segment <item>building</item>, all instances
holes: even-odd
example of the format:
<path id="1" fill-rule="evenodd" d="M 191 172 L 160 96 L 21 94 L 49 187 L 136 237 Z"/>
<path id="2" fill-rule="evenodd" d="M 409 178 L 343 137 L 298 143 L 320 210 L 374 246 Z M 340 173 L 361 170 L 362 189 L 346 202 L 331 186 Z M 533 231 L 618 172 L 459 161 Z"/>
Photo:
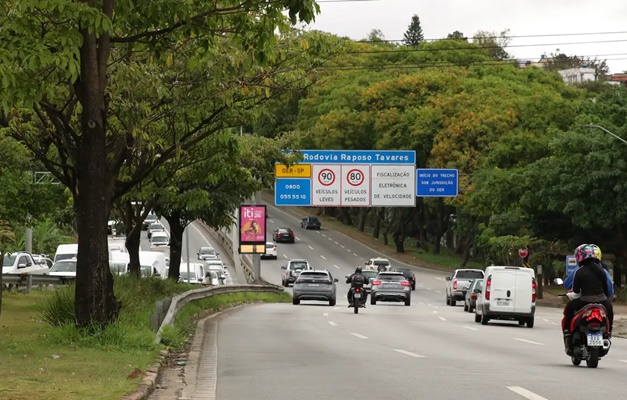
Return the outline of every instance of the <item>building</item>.
<path id="1" fill-rule="evenodd" d="M 571 69 L 559 70 L 558 72 L 562 77 L 564 81 L 569 84 L 573 84 L 582 83 L 588 81 L 596 81 L 597 79 L 596 68 L 569 68 Z"/>

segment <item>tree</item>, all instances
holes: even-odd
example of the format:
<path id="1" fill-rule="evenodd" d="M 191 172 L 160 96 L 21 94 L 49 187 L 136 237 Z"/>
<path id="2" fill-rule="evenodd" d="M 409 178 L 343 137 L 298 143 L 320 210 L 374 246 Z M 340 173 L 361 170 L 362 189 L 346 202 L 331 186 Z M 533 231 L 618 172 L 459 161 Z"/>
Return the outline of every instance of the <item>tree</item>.
<path id="1" fill-rule="evenodd" d="M 409 24 L 408 28 L 404 34 L 403 39 L 404 45 L 412 47 L 417 47 L 424 39 L 423 31 L 422 30 L 420 20 L 418 15 L 413 15 L 411 19 L 411 23 Z"/>
<path id="2" fill-rule="evenodd" d="M 509 58 L 510 57 L 506 49 L 511 41 L 511 37 L 509 35 L 509 28 L 499 33 L 498 32 L 478 31 L 473 37 L 473 42 L 485 50 L 485 51 L 492 59 L 501 61 Z"/>
<path id="3" fill-rule="evenodd" d="M 204 129 L 202 124 L 188 136 L 163 145 L 160 157 L 151 161 L 127 180 L 119 180 L 120 169 L 140 138 L 132 126 L 121 132 L 114 131 L 111 104 L 119 94 L 112 91 L 112 83 L 118 83 L 116 90 L 121 91 L 125 82 L 116 82 L 116 68 L 153 63 L 167 63 L 174 58 L 181 42 L 194 47 L 198 63 L 221 59 L 226 54 L 213 52 L 226 37 L 236 38 L 238 57 L 231 60 L 235 66 L 264 64 L 270 58 L 276 41 L 275 30 L 286 31 L 288 20 L 281 11 L 289 10 L 289 22 L 311 21 L 318 8 L 312 0 L 268 2 L 264 1 L 208 3 L 156 3 L 152 1 L 119 2 L 106 0 L 100 3 L 63 1 L 49 2 L 11 0 L 0 5 L 0 39 L 4 49 L 0 62 L 1 98 L 3 113 L 0 119 L 5 127 L 10 126 L 12 134 L 25 142 L 34 153 L 59 180 L 72 191 L 80 240 L 76 284 L 76 319 L 79 326 L 104 326 L 117 318 L 121 306 L 113 293 L 113 279 L 108 267 L 107 221 L 114 200 L 128 191 L 166 161 L 175 157 L 181 147 L 193 145 L 214 131 Z M 204 110 L 204 121 L 211 121 L 215 114 L 229 107 L 233 100 L 226 97 L 216 109 Z M 167 102 L 167 96 L 157 92 L 157 99 Z M 140 61 L 133 65 L 134 56 Z"/>
<path id="4" fill-rule="evenodd" d="M 548 57 L 546 59 L 545 69 L 552 71 L 557 71 L 566 69 L 581 68 L 590 68 L 595 69 L 595 80 L 605 81 L 609 72 L 609 67 L 607 64 L 606 60 L 599 60 L 598 58 L 584 57 L 573 55 L 570 56 L 557 50 Z"/>
<path id="5" fill-rule="evenodd" d="M 454 31 L 453 33 L 449 33 L 447 36 L 447 39 L 459 40 L 468 41 L 468 39 L 469 38 L 465 37 L 463 33 L 459 31 Z"/>

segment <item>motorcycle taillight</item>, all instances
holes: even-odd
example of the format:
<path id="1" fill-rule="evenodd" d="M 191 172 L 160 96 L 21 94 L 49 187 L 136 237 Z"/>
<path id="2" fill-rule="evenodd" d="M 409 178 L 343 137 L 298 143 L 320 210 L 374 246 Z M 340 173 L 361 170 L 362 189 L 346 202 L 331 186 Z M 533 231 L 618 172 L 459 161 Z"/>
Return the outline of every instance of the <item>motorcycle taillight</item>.
<path id="1" fill-rule="evenodd" d="M 595 319 L 599 321 L 603 321 L 604 317 L 602 314 L 601 310 L 596 308 L 589 310 L 589 312 L 586 312 L 586 321 L 590 321 L 594 319 Z"/>

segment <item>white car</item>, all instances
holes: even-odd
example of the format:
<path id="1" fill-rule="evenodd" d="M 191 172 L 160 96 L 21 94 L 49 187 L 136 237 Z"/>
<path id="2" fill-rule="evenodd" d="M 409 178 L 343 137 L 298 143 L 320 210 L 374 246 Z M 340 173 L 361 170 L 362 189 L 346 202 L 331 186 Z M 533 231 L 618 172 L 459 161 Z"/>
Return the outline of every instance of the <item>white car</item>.
<path id="1" fill-rule="evenodd" d="M 216 271 L 210 270 L 205 273 L 205 276 L 202 282 L 202 285 L 211 286 L 216 286 L 223 285 L 224 283 L 224 278 L 220 280 L 220 275 Z"/>
<path id="2" fill-rule="evenodd" d="M 77 259 L 69 259 L 67 260 L 56 261 L 50 270 L 49 275 L 54 276 L 58 276 L 68 278 L 76 278 Z"/>
<path id="3" fill-rule="evenodd" d="M 367 269 L 375 270 L 379 272 L 391 271 L 391 265 L 389 260 L 384 258 L 376 257 L 378 258 L 372 258 L 365 263 Z"/>
<path id="4" fill-rule="evenodd" d="M 8 253 L 4 255 L 2 267 L 2 274 L 22 274 L 26 273 L 36 275 L 44 275 L 48 273 L 50 269 L 46 264 L 37 264 L 29 253 L 22 252 Z"/>
<path id="5" fill-rule="evenodd" d="M 168 246 L 169 246 L 169 237 L 166 232 L 154 232 L 151 237 L 150 239 L 151 247 Z"/>
<path id="6" fill-rule="evenodd" d="M 265 254 L 261 255 L 261 258 L 271 258 L 276 260 L 278 257 L 278 250 L 276 244 L 273 242 L 266 242 Z"/>

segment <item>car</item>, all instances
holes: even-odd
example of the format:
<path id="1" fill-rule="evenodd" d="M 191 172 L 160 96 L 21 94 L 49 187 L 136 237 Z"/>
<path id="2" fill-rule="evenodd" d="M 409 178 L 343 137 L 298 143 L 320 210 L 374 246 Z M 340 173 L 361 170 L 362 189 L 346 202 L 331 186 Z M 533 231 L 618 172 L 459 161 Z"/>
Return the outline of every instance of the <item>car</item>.
<path id="1" fill-rule="evenodd" d="M 416 278 L 415 274 L 411 269 L 407 268 L 396 268 L 392 271 L 404 273 L 403 274 L 410 283 L 412 290 L 416 290 Z"/>
<path id="2" fill-rule="evenodd" d="M 372 288 L 370 294 L 370 299 L 371 305 L 376 305 L 377 301 L 404 302 L 406 307 L 411 305 L 411 284 L 401 272 L 380 272 L 372 282 Z"/>
<path id="3" fill-rule="evenodd" d="M 25 252 L 17 252 L 15 253 L 5 253 L 4 255 L 2 267 L 2 274 L 24 274 L 26 273 L 36 275 L 47 275 L 50 269 L 46 264 L 40 264 L 36 263 L 30 254 Z"/>
<path id="4" fill-rule="evenodd" d="M 199 260 L 218 259 L 220 253 L 216 251 L 216 249 L 212 247 L 208 246 L 209 247 L 201 247 L 197 253 L 198 259 Z"/>
<path id="5" fill-rule="evenodd" d="M 283 286 L 288 287 L 290 283 L 294 283 L 298 277 L 301 272 L 305 270 L 313 270 L 309 263 L 306 259 L 293 259 L 287 261 L 286 265 L 281 267 L 282 271 L 282 276 L 281 278 Z"/>
<path id="6" fill-rule="evenodd" d="M 311 229 L 320 230 L 321 226 L 321 221 L 316 217 L 310 216 L 302 219 L 301 224 L 301 228 L 307 229 Z"/>
<path id="7" fill-rule="evenodd" d="M 261 258 L 271 258 L 276 260 L 278 257 L 278 250 L 276 244 L 273 242 L 266 242 L 266 253 L 261 255 Z"/>
<path id="8" fill-rule="evenodd" d="M 279 243 L 279 242 L 294 243 L 295 241 L 295 235 L 291 228 L 279 228 L 273 231 L 273 241 Z"/>
<path id="9" fill-rule="evenodd" d="M 473 279 L 483 279 L 484 275 L 484 271 L 480 269 L 456 269 L 452 276 L 445 278 L 447 282 L 446 287 L 446 304 L 453 307 L 456 305 L 456 301 L 460 301 L 464 300 L 467 291 Z"/>
<path id="10" fill-rule="evenodd" d="M 536 305 L 536 286 L 535 273 L 533 269 L 513 266 L 490 266 L 486 268 L 482 291 L 478 294 L 475 311 L 475 322 L 479 322 L 483 325 L 487 325 L 490 320 L 516 320 L 520 326 L 525 325 L 533 329 Z"/>
<path id="11" fill-rule="evenodd" d="M 391 267 L 390 261 L 387 259 L 378 257 L 376 258 L 372 258 L 366 262 L 365 263 L 367 269 L 371 269 L 375 270 L 379 272 L 385 271 L 389 271 Z"/>
<path id="12" fill-rule="evenodd" d="M 169 246 L 170 239 L 167 233 L 165 232 L 154 232 L 151 237 L 150 241 L 151 247 L 154 247 Z"/>
<path id="13" fill-rule="evenodd" d="M 73 279 L 76 277 L 77 259 L 66 259 L 64 260 L 58 261 L 54 263 L 48 274 L 52 276 L 57 276 L 65 278 L 69 278 Z"/>
<path id="14" fill-rule="evenodd" d="M 221 278 L 221 274 L 220 276 L 216 271 L 207 271 L 203 280 L 202 281 L 202 285 L 209 286 L 216 286 L 223 285 L 224 283 L 224 278 Z"/>
<path id="15" fill-rule="evenodd" d="M 147 232 L 148 239 L 150 239 L 153 233 L 158 232 L 165 232 L 165 227 L 159 222 L 154 222 L 149 225 Z"/>
<path id="16" fill-rule="evenodd" d="M 158 218 L 156 214 L 152 212 L 148 214 L 144 220 L 142 226 L 142 230 L 147 230 L 151 223 L 158 222 Z"/>
<path id="17" fill-rule="evenodd" d="M 227 267 L 223 261 L 219 259 L 207 259 L 205 260 L 204 261 L 204 265 L 208 267 L 207 268 L 211 269 L 216 269 L 217 271 L 217 267 L 220 267 L 225 274 L 227 271 Z M 213 267 L 213 266 L 217 266 L 214 268 Z"/>
<path id="18" fill-rule="evenodd" d="M 330 272 L 325 270 L 306 270 L 302 271 L 294 283 L 292 303 L 297 306 L 303 300 L 307 300 L 328 301 L 330 307 L 336 305 L 336 283 L 338 279 L 333 278 Z"/>
<path id="19" fill-rule="evenodd" d="M 473 313 L 476 306 L 477 296 L 481 292 L 483 285 L 483 279 L 474 279 L 471 284 L 466 294 L 464 304 L 464 311 L 471 313 Z"/>
<path id="20" fill-rule="evenodd" d="M 368 293 L 372 292 L 371 291 L 372 285 L 372 281 L 375 279 L 378 274 L 379 273 L 375 270 L 362 270 L 362 275 L 364 275 L 367 279 L 368 277 L 368 281 L 369 282 L 364 285 L 364 290 Z M 348 278 L 350 275 L 345 276 Z"/>
<path id="21" fill-rule="evenodd" d="M 179 276 L 179 282 L 191 284 L 202 284 L 204 279 L 205 271 L 205 265 L 201 263 L 189 263 L 189 275 L 187 268 L 187 263 L 181 263 L 180 267 Z"/>

